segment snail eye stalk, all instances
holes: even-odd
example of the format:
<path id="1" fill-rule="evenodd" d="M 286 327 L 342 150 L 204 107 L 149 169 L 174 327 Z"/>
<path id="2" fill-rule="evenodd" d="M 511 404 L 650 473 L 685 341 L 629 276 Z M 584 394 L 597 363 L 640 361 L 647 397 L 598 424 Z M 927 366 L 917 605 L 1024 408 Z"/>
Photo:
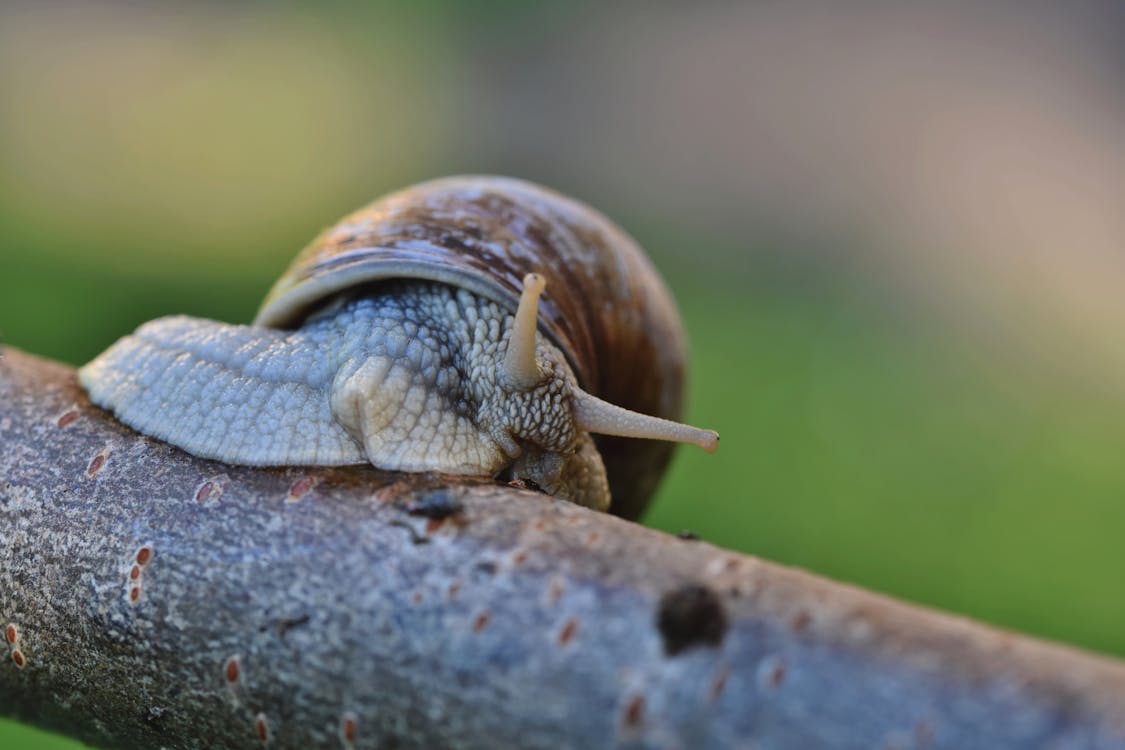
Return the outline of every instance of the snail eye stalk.
<path id="1" fill-rule="evenodd" d="M 715 431 L 702 429 L 668 420 L 631 411 L 605 401 L 582 391 L 575 391 L 573 402 L 575 421 L 579 428 L 592 433 L 694 444 L 709 452 L 713 452 L 718 448 L 719 436 Z"/>
<path id="2" fill-rule="evenodd" d="M 538 273 L 529 273 L 524 278 L 524 286 L 517 310 L 502 367 L 502 375 L 507 384 L 518 390 L 526 390 L 534 387 L 542 381 L 542 374 L 536 359 L 536 337 L 539 299 L 546 285 L 545 279 Z"/>

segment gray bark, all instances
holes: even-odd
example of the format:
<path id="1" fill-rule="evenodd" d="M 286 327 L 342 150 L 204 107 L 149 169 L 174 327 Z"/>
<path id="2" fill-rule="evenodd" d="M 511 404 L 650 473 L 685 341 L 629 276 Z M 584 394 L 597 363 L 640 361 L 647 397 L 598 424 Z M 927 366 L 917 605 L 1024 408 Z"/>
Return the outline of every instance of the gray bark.
<path id="1" fill-rule="evenodd" d="M 1125 748 L 1125 664 L 909 605 L 696 541 L 684 540 L 527 491 L 463 478 L 390 474 L 368 469 L 247 469 L 199 459 L 130 431 L 87 403 L 68 368 L 7 349 L 0 358 L 0 623 L 14 640 L 0 667 L 0 712 L 105 747 L 245 748 L 268 742 L 270 747 L 443 748 Z"/>

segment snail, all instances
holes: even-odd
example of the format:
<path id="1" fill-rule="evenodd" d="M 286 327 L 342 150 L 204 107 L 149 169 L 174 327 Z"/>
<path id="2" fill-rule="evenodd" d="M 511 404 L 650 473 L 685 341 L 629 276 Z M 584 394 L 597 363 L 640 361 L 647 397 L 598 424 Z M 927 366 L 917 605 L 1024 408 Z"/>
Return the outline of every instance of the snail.
<path id="1" fill-rule="evenodd" d="M 684 390 L 685 337 L 670 293 L 635 241 L 592 208 L 540 186 L 508 177 L 465 176 L 433 180 L 387 195 L 323 232 L 298 257 L 270 291 L 251 326 L 180 316 L 166 317 L 144 324 L 80 369 L 79 378 L 94 404 L 112 411 L 125 424 L 202 457 L 240 465 L 340 465 L 369 463 L 381 469 L 490 476 L 519 481 L 585 506 L 614 512 L 631 517 L 640 513 L 670 456 L 670 441 L 692 443 L 713 452 L 718 434 L 678 423 Z"/>

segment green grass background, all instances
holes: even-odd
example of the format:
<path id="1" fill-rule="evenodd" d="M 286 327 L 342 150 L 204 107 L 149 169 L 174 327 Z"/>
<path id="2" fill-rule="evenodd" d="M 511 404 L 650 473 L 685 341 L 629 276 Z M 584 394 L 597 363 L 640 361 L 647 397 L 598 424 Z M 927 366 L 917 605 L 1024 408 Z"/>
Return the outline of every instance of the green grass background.
<path id="1" fill-rule="evenodd" d="M 825 256 L 751 226 L 736 235 L 668 222 L 611 198 L 604 206 L 649 248 L 680 302 L 693 347 L 690 421 L 722 432 L 722 450 L 714 455 L 682 449 L 644 523 L 671 532 L 689 528 L 711 542 L 1014 629 L 1125 656 L 1125 461 L 1125 401 L 1066 368 L 1054 368 L 924 307 L 905 289 L 853 262 Z M 244 322 L 287 261 L 321 226 L 387 189 L 445 172 L 506 171 L 567 187 L 573 176 L 549 174 L 525 159 L 463 150 L 444 124 L 417 131 L 391 109 L 365 113 L 382 131 L 330 126 L 290 108 L 291 86 L 320 95 L 319 106 L 332 111 L 377 59 L 379 80 L 414 77 L 442 89 L 458 61 L 456 49 L 425 57 L 430 68 L 417 69 L 429 24 L 455 35 L 458 21 L 435 2 L 399 28 L 389 52 L 328 11 L 300 16 L 298 27 L 247 24 L 233 48 L 258 47 L 221 58 L 234 72 L 153 105 L 151 96 L 129 101 L 127 76 L 106 84 L 152 119 L 111 143 L 97 117 L 113 118 L 102 96 L 74 104 L 83 81 L 48 70 L 29 52 L 18 95 L 26 109 L 0 122 L 0 154 L 9 160 L 0 180 L 0 329 L 7 344 L 77 365 L 146 319 L 176 312 Z M 308 60 L 322 60 L 320 46 L 295 59 L 306 83 L 254 61 L 308 28 L 330 40 L 347 40 L 339 66 L 309 73 Z M 73 748 L 69 741 L 0 720 L 0 748 Z M 240 102 L 246 86 L 267 99 L 268 127 Z M 344 165 L 354 147 L 364 169 Z M 394 150 L 371 147 L 371 140 L 396 143 Z"/>

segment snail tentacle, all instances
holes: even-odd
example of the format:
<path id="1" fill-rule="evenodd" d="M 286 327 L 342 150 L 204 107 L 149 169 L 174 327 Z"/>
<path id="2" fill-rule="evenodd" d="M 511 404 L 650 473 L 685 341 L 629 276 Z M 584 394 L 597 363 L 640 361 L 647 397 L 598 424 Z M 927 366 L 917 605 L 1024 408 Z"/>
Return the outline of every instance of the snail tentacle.
<path id="1" fill-rule="evenodd" d="M 712 453 L 718 448 L 719 437 L 717 432 L 634 412 L 612 404 L 576 388 L 573 395 L 573 406 L 576 424 L 581 429 L 592 433 L 637 438 L 670 441 L 696 445 Z"/>
<path id="2" fill-rule="evenodd" d="M 502 376 L 510 387 L 520 390 L 526 390 L 532 388 L 542 380 L 542 373 L 536 358 L 536 338 L 538 322 L 538 305 L 540 297 L 547 283 L 541 274 L 531 273 L 525 276 L 523 281 L 524 285 L 513 323 L 502 367 Z"/>

